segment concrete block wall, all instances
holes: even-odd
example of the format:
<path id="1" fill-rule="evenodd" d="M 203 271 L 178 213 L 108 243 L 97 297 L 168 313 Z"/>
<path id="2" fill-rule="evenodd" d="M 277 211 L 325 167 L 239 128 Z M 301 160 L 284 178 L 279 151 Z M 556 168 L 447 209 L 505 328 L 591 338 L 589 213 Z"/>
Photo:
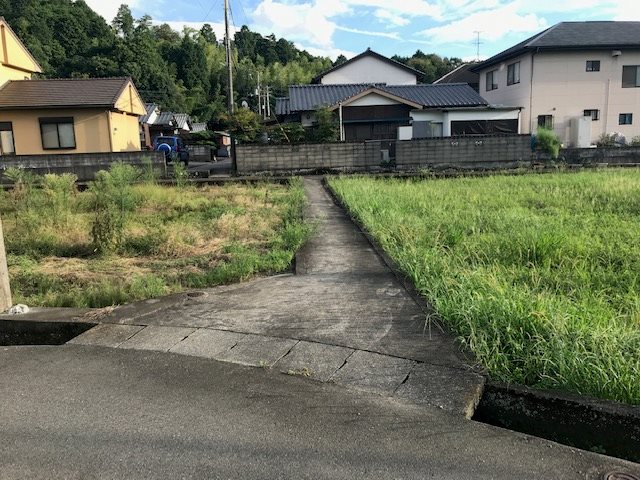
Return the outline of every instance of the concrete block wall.
<path id="1" fill-rule="evenodd" d="M 118 162 L 143 167 L 145 157 L 150 159 L 155 170 L 161 172 L 164 176 L 166 169 L 163 152 L 141 151 L 139 152 L 97 153 L 75 154 L 59 154 L 19 156 L 0 156 L 0 182 L 3 181 L 3 171 L 8 168 L 15 167 L 28 169 L 36 174 L 43 175 L 49 173 L 57 174 L 68 173 L 73 173 L 77 175 L 79 181 L 86 181 L 93 180 L 97 172 L 101 170 L 108 170 L 111 164 Z"/>
<path id="2" fill-rule="evenodd" d="M 605 148 L 572 148 L 560 150 L 560 159 L 570 165 L 574 165 L 587 166 L 597 164 L 606 164 L 611 166 L 620 165 L 636 165 L 640 164 L 640 147 L 609 147 Z"/>
<path id="3" fill-rule="evenodd" d="M 525 135 L 512 136 L 456 137 L 402 141 L 395 142 L 395 168 L 402 170 L 416 170 L 421 168 L 444 169 L 497 169 L 527 166 L 531 165 L 530 135 Z M 242 145 L 237 148 L 238 174 L 246 174 L 258 172 L 300 172 L 325 169 L 355 171 L 378 170 L 385 167 L 381 151 L 389 142 L 372 141 L 361 143 L 302 144 L 298 145 Z"/>

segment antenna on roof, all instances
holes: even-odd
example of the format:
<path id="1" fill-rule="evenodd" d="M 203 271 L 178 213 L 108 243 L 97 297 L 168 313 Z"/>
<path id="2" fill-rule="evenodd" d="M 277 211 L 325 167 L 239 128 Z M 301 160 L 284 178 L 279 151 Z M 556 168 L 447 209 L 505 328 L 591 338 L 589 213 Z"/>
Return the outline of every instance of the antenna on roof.
<path id="1" fill-rule="evenodd" d="M 481 31 L 475 31 L 473 32 L 476 36 L 476 40 L 475 38 L 474 43 L 476 46 L 476 61 L 480 61 L 480 45 L 484 42 L 481 42 L 480 37 Z"/>

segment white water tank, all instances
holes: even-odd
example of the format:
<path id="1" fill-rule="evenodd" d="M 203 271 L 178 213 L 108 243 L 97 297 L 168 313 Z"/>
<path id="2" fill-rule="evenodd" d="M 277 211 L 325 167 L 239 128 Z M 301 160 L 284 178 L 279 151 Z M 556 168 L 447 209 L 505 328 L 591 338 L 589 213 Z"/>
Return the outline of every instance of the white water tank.
<path id="1" fill-rule="evenodd" d="M 588 148 L 591 144 L 591 136 L 592 118 L 589 116 L 581 116 L 570 119 L 570 145 L 575 148 Z"/>

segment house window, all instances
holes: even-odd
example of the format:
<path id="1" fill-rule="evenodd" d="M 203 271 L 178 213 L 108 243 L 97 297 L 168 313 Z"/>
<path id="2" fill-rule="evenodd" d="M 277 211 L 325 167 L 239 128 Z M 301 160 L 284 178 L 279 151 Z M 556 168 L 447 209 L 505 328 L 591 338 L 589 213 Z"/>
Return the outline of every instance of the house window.
<path id="1" fill-rule="evenodd" d="M 520 62 L 516 62 L 508 66 L 507 75 L 507 85 L 511 85 L 520 83 Z"/>
<path id="2" fill-rule="evenodd" d="M 497 79 L 497 70 L 493 70 L 486 73 L 486 91 L 489 91 L 494 90 L 498 88 Z"/>
<path id="3" fill-rule="evenodd" d="M 633 120 L 633 114 L 631 113 L 623 113 L 619 115 L 619 125 L 631 125 Z"/>
<path id="4" fill-rule="evenodd" d="M 600 61 L 598 60 L 587 60 L 586 63 L 586 71 L 589 72 L 599 72 L 600 70 Z"/>
<path id="5" fill-rule="evenodd" d="M 622 85 L 623 88 L 631 88 L 640 87 L 640 77 L 639 72 L 640 66 L 634 65 L 632 66 L 623 66 Z"/>
<path id="6" fill-rule="evenodd" d="M 73 117 L 56 117 L 54 118 L 40 118 L 40 125 L 43 149 L 72 149 L 76 148 L 75 135 L 74 128 Z"/>
<path id="7" fill-rule="evenodd" d="M 551 115 L 539 115 L 538 118 L 538 127 L 546 128 L 548 129 L 552 129 L 553 127 L 553 116 Z"/>
<path id="8" fill-rule="evenodd" d="M 11 155 L 15 154 L 15 146 L 12 127 L 12 122 L 0 122 L 0 155 Z"/>
<path id="9" fill-rule="evenodd" d="M 592 121 L 596 121 L 600 119 L 600 114 L 599 110 L 595 109 L 587 109 L 589 110 L 584 110 L 583 115 L 586 117 L 591 117 Z"/>

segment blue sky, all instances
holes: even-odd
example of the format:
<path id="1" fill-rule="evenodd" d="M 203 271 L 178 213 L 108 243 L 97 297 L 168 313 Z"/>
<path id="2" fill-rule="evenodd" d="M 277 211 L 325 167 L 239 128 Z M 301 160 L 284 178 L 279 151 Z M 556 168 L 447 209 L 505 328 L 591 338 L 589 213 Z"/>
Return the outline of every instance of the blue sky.
<path id="1" fill-rule="evenodd" d="M 369 48 L 385 55 L 411 55 L 418 49 L 428 53 L 472 59 L 476 56 L 476 32 L 480 32 L 480 56 L 485 58 L 495 54 L 547 27 L 561 21 L 602 20 L 640 20 L 640 0 L 230 0 L 234 25 L 238 27 L 246 23 L 251 29 L 266 35 L 272 33 L 279 37 L 284 37 L 313 54 L 334 57 L 341 53 L 349 57 Z M 223 0 L 85 0 L 91 7 L 110 21 L 121 3 L 127 3 L 136 17 L 149 13 L 157 23 L 167 22 L 180 31 L 184 25 L 199 28 L 204 22 L 212 24 L 218 33 L 222 34 Z"/>

